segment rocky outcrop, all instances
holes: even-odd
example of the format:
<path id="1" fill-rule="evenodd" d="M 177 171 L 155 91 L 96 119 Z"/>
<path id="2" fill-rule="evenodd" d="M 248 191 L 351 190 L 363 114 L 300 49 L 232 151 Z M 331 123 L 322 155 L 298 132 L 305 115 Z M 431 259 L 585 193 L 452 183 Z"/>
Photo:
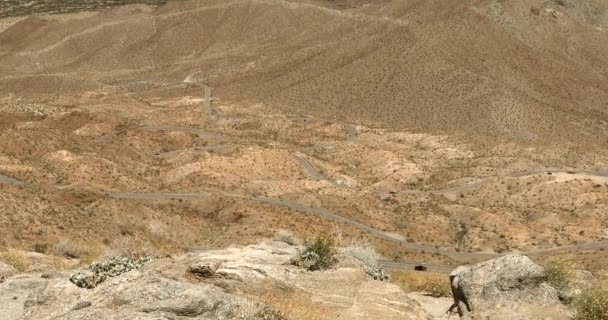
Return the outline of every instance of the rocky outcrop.
<path id="1" fill-rule="evenodd" d="M 561 303 L 557 290 L 545 282 L 544 269 L 531 261 L 528 257 L 519 255 L 508 255 L 496 259 L 487 261 L 476 265 L 459 267 L 450 274 L 450 278 L 454 300 L 454 304 L 451 309 L 456 309 L 461 316 L 466 316 L 473 311 L 477 317 L 486 314 L 493 315 L 491 319 L 535 319 L 544 313 L 551 319 L 567 319 L 572 316 Z"/>
<path id="2" fill-rule="evenodd" d="M 288 263 L 298 248 L 281 242 L 268 242 L 241 248 L 188 253 L 172 259 L 159 259 L 107 279 L 90 289 L 80 288 L 70 281 L 70 272 L 57 272 L 51 277 L 43 277 L 39 272 L 13 276 L 0 283 L 0 319 L 6 320 L 27 319 L 46 320 L 63 319 L 75 320 L 96 319 L 262 319 L 266 315 L 280 312 L 288 319 L 394 319 L 430 319 L 429 315 L 395 285 L 369 279 L 361 268 L 340 268 L 323 271 L 309 272 Z"/>

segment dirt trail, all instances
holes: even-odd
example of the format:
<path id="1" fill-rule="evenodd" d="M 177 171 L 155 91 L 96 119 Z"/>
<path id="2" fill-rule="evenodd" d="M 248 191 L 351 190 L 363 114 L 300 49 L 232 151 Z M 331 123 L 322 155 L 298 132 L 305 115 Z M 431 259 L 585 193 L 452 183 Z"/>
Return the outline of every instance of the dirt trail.
<path id="1" fill-rule="evenodd" d="M 499 254 L 488 252 L 458 252 L 446 249 L 442 249 L 406 241 L 399 237 L 361 223 L 353 219 L 336 214 L 322 208 L 309 207 L 296 203 L 268 197 L 253 197 L 223 192 L 218 192 L 223 196 L 235 197 L 270 205 L 276 207 L 286 208 L 306 214 L 315 215 L 323 219 L 329 220 L 344 224 L 367 233 L 376 238 L 393 242 L 406 249 L 432 254 L 439 254 L 456 259 L 489 259 L 499 256 Z M 115 199 L 136 200 L 195 200 L 208 198 L 212 193 L 150 193 L 124 192 L 122 193 L 109 193 L 108 196 Z M 521 177 L 538 174 L 559 173 L 595 175 L 604 177 L 608 177 L 608 171 L 602 170 L 587 170 L 537 169 L 511 173 L 507 177 Z M 223 141 L 228 138 L 208 132 L 200 128 L 175 126 L 150 126 L 143 129 L 154 131 L 179 131 L 195 133 L 202 137 L 211 138 Z M 608 248 L 608 241 L 596 241 L 589 243 L 548 249 L 528 251 L 527 254 L 542 254 L 562 250 L 595 249 Z M 453 187 L 429 191 L 413 190 L 406 190 L 405 193 L 418 192 L 429 192 L 438 194 L 469 191 L 477 188 L 484 184 L 490 177 L 477 182 Z M 313 165 L 299 152 L 293 156 L 298 160 L 308 175 L 317 180 L 326 180 L 327 178 L 315 169 Z M 203 85 L 204 91 L 204 98 L 203 109 L 209 116 L 215 116 L 211 106 L 211 90 L 209 86 Z M 411 269 L 415 263 L 382 262 L 389 268 Z M 15 179 L 0 175 L 0 184 L 19 185 L 24 183 Z M 435 265 L 428 265 L 434 270 L 441 272 L 447 272 L 450 267 Z M 305 117 L 300 119 L 334 122 L 330 120 Z M 353 132 L 354 137 L 356 137 L 356 128 L 352 126 L 345 126 L 346 129 Z"/>
<path id="2" fill-rule="evenodd" d="M 312 163 L 307 159 L 306 159 L 304 155 L 298 152 L 296 152 L 293 156 L 300 164 L 307 175 L 311 178 L 315 180 L 328 180 L 328 178 L 318 171 L 316 169 Z"/>
<path id="3" fill-rule="evenodd" d="M 7 185 L 23 185 L 23 182 L 20 181 L 3 175 L 0 175 L 0 185 L 4 184 Z"/>
<path id="4" fill-rule="evenodd" d="M 192 200 L 203 199 L 207 198 L 211 194 L 205 193 L 141 193 L 127 192 L 125 193 L 111 193 L 107 194 L 112 198 L 119 199 L 128 199 L 151 200 Z"/>

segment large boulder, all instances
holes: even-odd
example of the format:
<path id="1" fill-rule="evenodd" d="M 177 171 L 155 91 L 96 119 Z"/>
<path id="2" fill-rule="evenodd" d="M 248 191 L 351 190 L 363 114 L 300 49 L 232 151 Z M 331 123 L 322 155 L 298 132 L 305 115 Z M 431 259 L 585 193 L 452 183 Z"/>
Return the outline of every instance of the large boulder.
<path id="1" fill-rule="evenodd" d="M 544 269 L 525 256 L 512 254 L 471 266 L 463 266 L 456 269 L 450 274 L 450 278 L 454 300 L 452 309 L 456 309 L 462 317 L 472 311 L 478 314 L 482 314 L 489 311 L 499 315 L 499 310 L 517 310 L 517 319 L 534 319 L 532 315 L 521 314 L 527 310 L 543 310 L 547 308 L 555 310 L 560 319 L 567 319 L 569 314 L 561 304 L 557 290 L 544 281 L 545 277 Z M 504 315 L 508 318 L 514 315 Z"/>

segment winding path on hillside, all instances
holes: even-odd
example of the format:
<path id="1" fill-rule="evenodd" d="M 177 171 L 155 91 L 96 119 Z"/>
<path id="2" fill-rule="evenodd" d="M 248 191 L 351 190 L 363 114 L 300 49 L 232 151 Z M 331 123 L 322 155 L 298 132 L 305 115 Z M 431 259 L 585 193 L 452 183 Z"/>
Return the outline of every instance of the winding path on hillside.
<path id="1" fill-rule="evenodd" d="M 239 198 L 269 205 L 275 207 L 288 209 L 306 214 L 317 216 L 323 219 L 347 225 L 377 238 L 395 243 L 408 250 L 432 254 L 438 254 L 457 259 L 490 259 L 501 255 L 490 252 L 458 252 L 451 250 L 422 245 L 404 240 L 400 237 L 369 226 L 353 219 L 329 211 L 325 209 L 306 206 L 296 203 L 276 198 L 247 196 L 223 192 L 215 192 L 219 195 Z M 166 193 L 112 192 L 107 195 L 113 199 L 132 200 L 198 200 L 207 198 L 214 193 Z M 557 173 L 581 174 L 608 177 L 608 171 L 602 170 L 583 170 L 535 169 L 509 174 L 508 177 L 521 177 L 540 174 Z M 600 249 L 608 247 L 608 241 L 595 241 L 589 243 L 538 250 L 526 251 L 527 255 L 543 254 L 566 250 Z M 490 178 L 486 178 L 473 183 L 447 188 L 428 191 L 412 190 L 418 192 L 428 192 L 440 194 L 450 192 L 463 192 L 472 190 L 481 186 Z M 219 137 L 217 135 L 198 128 L 184 127 L 161 126 L 145 128 L 152 131 L 173 130 L 191 132 L 201 135 Z M 295 156 L 309 176 L 319 179 L 327 179 L 316 170 L 312 164 L 297 152 Z M 205 98 L 203 105 L 204 112 L 211 116 L 215 116 L 211 107 L 211 88 L 203 84 Z M 417 263 L 407 263 L 383 261 L 382 266 L 393 269 L 412 269 Z M 20 185 L 25 184 L 16 179 L 0 175 L 0 184 L 11 185 Z M 437 265 L 428 265 L 429 271 L 448 272 L 453 267 Z M 318 121 L 326 121 L 322 119 Z"/>
<path id="2" fill-rule="evenodd" d="M 10 177 L 6 176 L 0 174 L 0 185 L 4 184 L 5 185 L 21 185 L 24 183 L 20 181 Z"/>
<path id="3" fill-rule="evenodd" d="M 312 179 L 317 180 L 329 180 L 328 178 L 318 171 L 310 161 L 302 154 L 298 152 L 296 152 L 293 156 L 294 159 L 298 161 L 301 166 L 306 174 Z"/>
<path id="4" fill-rule="evenodd" d="M 441 254 L 453 258 L 492 259 L 500 254 L 486 252 L 459 252 L 422 245 L 404 240 L 394 235 L 369 226 L 350 218 L 334 213 L 322 208 L 309 207 L 296 203 L 274 198 L 264 197 L 253 197 L 220 192 L 221 195 L 237 197 L 281 208 L 285 208 L 347 225 L 351 227 L 367 233 L 376 238 L 396 243 L 409 250 L 433 254 Z M 145 199 L 149 200 L 176 199 L 191 199 L 193 194 L 167 194 L 163 199 L 163 194 L 153 193 L 144 194 L 122 193 L 113 193 L 110 197 L 122 199 Z M 581 173 L 592 175 L 608 176 L 608 171 L 578 170 L 545 170 L 538 169 L 512 173 L 507 176 L 516 177 L 554 172 Z M 310 177 L 317 180 L 327 180 L 302 154 L 295 152 L 294 157 Z M 592 248 L 596 249 L 608 247 L 608 241 L 597 241 L 592 243 L 526 252 L 530 254 L 551 252 L 557 250 L 563 250 L 587 248 Z M 429 192 L 439 194 L 453 192 L 463 192 L 473 190 L 483 185 L 489 177 L 476 182 L 453 187 L 428 191 Z M 357 130 L 355 126 L 324 119 L 319 119 L 311 117 L 293 117 L 292 120 L 321 121 L 341 124 L 345 129 L 350 139 L 355 139 L 357 135 Z M 202 83 L 204 93 L 203 111 L 213 120 L 217 116 L 214 112 L 211 105 L 211 87 Z M 195 73 L 186 78 L 186 83 L 193 83 L 192 77 Z M 199 194 L 195 199 L 204 198 L 210 194 Z M 401 268 L 409 268 L 412 264 L 401 264 Z M 399 264 L 393 262 L 392 267 L 396 268 Z M 421 192 L 425 191 L 415 190 Z"/>

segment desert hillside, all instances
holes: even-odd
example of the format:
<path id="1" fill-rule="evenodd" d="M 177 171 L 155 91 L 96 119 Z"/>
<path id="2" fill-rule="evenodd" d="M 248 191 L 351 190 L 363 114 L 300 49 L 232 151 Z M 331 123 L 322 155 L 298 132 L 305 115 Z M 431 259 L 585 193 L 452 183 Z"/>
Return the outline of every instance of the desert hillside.
<path id="1" fill-rule="evenodd" d="M 103 86 L 134 85 L 139 81 L 155 84 L 179 82 L 192 72 L 198 72 L 196 79 L 216 88 L 218 95 L 232 102 L 265 103 L 289 112 L 309 114 L 371 125 L 489 135 L 527 141 L 572 141 L 605 144 L 608 59 L 606 30 L 608 22 L 608 3 L 599 0 L 575 1 L 378 1 L 308 1 L 177 1 L 153 11 L 145 7 L 127 7 L 80 19 L 71 19 L 31 17 L 2 32 L 0 58 L 3 92 L 29 96 L 91 89 Z"/>
<path id="2" fill-rule="evenodd" d="M 428 1 L 286 1 L 282 0 L 174 1 L 151 7 L 139 1 L 104 2 L 103 7 L 70 3 L 58 10 L 53 1 L 3 2 L 0 23 L 0 234 L 0 247 L 29 250 L 87 260 L 127 242 L 160 257 L 196 248 L 220 248 L 236 244 L 250 244 L 283 228 L 303 238 L 316 234 L 340 235 L 346 239 L 367 238 L 390 260 L 407 265 L 420 262 L 450 265 L 485 260 L 510 251 L 525 252 L 540 260 L 557 255 L 573 256 L 589 270 L 605 267 L 608 232 L 608 2 L 599 0 Z"/>

